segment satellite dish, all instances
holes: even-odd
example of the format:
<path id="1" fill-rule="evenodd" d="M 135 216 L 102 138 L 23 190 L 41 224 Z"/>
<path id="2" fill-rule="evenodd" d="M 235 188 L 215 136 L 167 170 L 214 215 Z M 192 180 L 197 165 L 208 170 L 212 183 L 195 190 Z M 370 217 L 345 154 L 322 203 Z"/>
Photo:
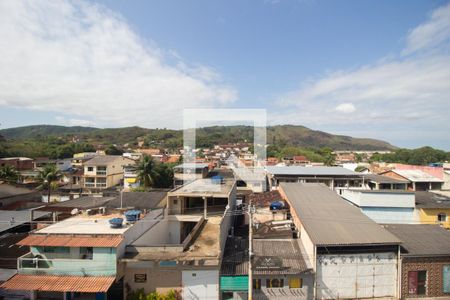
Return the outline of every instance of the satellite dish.
<path id="1" fill-rule="evenodd" d="M 75 208 L 71 211 L 71 215 L 77 215 L 79 212 L 80 211 L 76 208 Z"/>

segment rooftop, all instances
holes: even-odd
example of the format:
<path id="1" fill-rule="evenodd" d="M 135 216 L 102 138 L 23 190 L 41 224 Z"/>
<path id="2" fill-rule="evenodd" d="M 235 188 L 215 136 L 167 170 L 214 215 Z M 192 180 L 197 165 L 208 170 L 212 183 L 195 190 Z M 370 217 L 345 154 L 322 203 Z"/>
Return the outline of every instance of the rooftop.
<path id="1" fill-rule="evenodd" d="M 267 172 L 276 175 L 285 175 L 308 176 L 353 176 L 360 177 L 361 174 L 352 171 L 341 167 L 316 166 L 312 167 L 294 166 L 267 166 L 266 168 Z"/>
<path id="2" fill-rule="evenodd" d="M 169 192 L 169 196 L 203 196 L 207 195 L 213 197 L 215 196 L 220 197 L 228 197 L 233 188 L 235 184 L 235 180 L 223 180 L 221 184 L 215 183 L 215 181 L 211 179 L 197 179 L 193 181 L 177 188 Z"/>
<path id="3" fill-rule="evenodd" d="M 167 194 L 168 190 L 153 190 L 155 191 L 143 192 L 122 192 L 122 201 L 120 195 L 114 198 L 105 205 L 110 208 L 130 207 L 138 209 L 151 209 L 157 207 L 162 203 L 165 198 Z"/>
<path id="4" fill-rule="evenodd" d="M 419 208 L 438 209 L 442 208 L 446 208 L 450 209 L 450 197 L 449 197 L 431 192 L 423 191 L 416 191 L 415 194 L 416 207 Z"/>
<path id="5" fill-rule="evenodd" d="M 180 169 L 200 169 L 207 168 L 209 165 L 206 163 L 185 163 L 178 165 L 173 168 Z"/>
<path id="6" fill-rule="evenodd" d="M 342 198 L 323 184 L 315 183 L 281 183 L 280 186 L 290 205 L 295 211 L 305 229 L 312 241 L 316 246 L 368 245 L 387 244 L 391 245 L 400 243 L 399 239 L 390 233 L 361 212 L 360 209 L 349 203 Z"/>
<path id="7" fill-rule="evenodd" d="M 109 220 L 116 217 L 120 217 L 124 218 L 124 216 L 120 214 L 114 214 L 104 215 L 98 214 L 96 215 L 90 215 L 88 216 L 80 215 L 72 217 L 48 226 L 36 231 L 35 234 L 122 234 L 126 231 L 132 226 L 131 224 L 127 225 L 125 221 L 123 227 L 119 228 L 111 228 Z"/>
<path id="8" fill-rule="evenodd" d="M 391 224 L 383 226 L 402 241 L 401 247 L 406 251 L 405 256 L 450 256 L 450 233 L 446 230 L 437 225 L 409 224 Z"/>
<path id="9" fill-rule="evenodd" d="M 44 207 L 39 209 L 43 211 L 64 211 L 71 210 L 75 208 L 80 209 L 86 209 L 95 208 L 103 206 L 107 203 L 116 198 L 112 197 L 101 197 L 85 196 L 74 199 L 60 202 L 52 203 Z"/>
<path id="10" fill-rule="evenodd" d="M 409 181 L 405 179 L 405 180 L 393 178 L 392 177 L 375 174 L 366 174 L 362 175 L 362 177 L 369 181 L 370 181 L 383 184 L 383 183 L 390 184 L 401 184 L 408 183 Z"/>
<path id="11" fill-rule="evenodd" d="M 49 235 L 45 234 L 32 234 L 17 243 L 18 245 L 29 246 L 48 246 L 71 247 L 117 247 L 121 243 L 123 239 L 121 235 L 98 235 L 94 236 L 80 235 L 57 235 L 53 234 Z"/>
<path id="12" fill-rule="evenodd" d="M 2 232 L 31 221 L 31 211 L 29 210 L 14 211 L 8 210 L 0 210 L 0 232 Z M 35 220 L 49 215 L 49 213 L 47 212 L 33 211 L 33 220 Z"/>
<path id="13" fill-rule="evenodd" d="M 408 170 L 398 169 L 394 169 L 386 172 L 393 172 L 411 181 L 412 182 L 443 182 L 443 180 L 439 178 L 433 176 L 421 170 Z"/>
<path id="14" fill-rule="evenodd" d="M 98 155 L 87 161 L 87 162 L 83 165 L 88 166 L 107 165 L 117 160 L 118 160 L 122 162 L 128 162 L 129 164 L 133 164 L 136 162 L 133 160 L 122 156 L 116 155 Z"/>
<path id="15" fill-rule="evenodd" d="M 19 187 L 14 185 L 6 184 L 0 184 L 0 198 L 4 198 L 13 196 L 29 194 L 30 193 L 34 193 L 37 191 L 23 187 Z"/>

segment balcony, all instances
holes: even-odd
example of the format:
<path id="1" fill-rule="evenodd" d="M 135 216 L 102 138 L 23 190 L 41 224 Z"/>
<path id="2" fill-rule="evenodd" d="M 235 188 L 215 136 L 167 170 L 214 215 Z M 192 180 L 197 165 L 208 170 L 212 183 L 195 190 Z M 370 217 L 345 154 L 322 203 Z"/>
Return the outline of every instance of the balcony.
<path id="1" fill-rule="evenodd" d="M 47 259 L 34 257 L 32 253 L 28 253 L 18 258 L 17 265 L 18 274 L 37 275 L 61 275 L 84 276 L 116 276 L 116 260 L 111 260 L 103 261 L 87 259 L 72 259 L 68 258 L 60 259 Z"/>
<path id="2" fill-rule="evenodd" d="M 97 170 L 96 173 L 97 176 L 106 176 L 107 174 L 106 170 L 104 171 Z"/>

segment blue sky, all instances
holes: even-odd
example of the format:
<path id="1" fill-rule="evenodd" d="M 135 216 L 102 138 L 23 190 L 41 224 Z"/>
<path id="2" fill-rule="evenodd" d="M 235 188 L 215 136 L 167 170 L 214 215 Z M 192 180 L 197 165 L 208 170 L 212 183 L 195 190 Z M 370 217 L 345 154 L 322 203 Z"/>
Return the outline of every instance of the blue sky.
<path id="1" fill-rule="evenodd" d="M 447 118 L 450 107 L 450 1 L 320 1 L 308 0 L 152 1 L 100 1 L 96 3 L 64 1 L 32 1 L 2 2 L 0 12 L 0 74 L 4 79 L 0 85 L 0 128 L 37 124 L 86 125 L 105 127 L 138 126 L 181 128 L 182 108 L 267 108 L 269 124 L 298 124 L 333 133 L 382 139 L 402 147 L 416 147 L 428 145 L 450 150 L 449 124 Z"/>

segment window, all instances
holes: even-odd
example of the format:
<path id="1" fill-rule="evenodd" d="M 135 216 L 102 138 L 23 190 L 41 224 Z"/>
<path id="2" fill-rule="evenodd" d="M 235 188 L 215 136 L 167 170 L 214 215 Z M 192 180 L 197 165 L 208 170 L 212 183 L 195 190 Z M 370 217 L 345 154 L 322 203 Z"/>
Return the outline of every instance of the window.
<path id="1" fill-rule="evenodd" d="M 44 246 L 43 248 L 43 252 L 46 253 L 68 253 L 70 252 L 70 248 L 68 247 L 48 247 Z"/>
<path id="2" fill-rule="evenodd" d="M 447 215 L 444 213 L 439 213 L 437 216 L 438 223 L 439 222 L 446 222 L 447 220 Z"/>
<path id="3" fill-rule="evenodd" d="M 87 167 L 87 171 L 90 172 L 94 171 L 93 170 L 93 167 Z"/>
<path id="4" fill-rule="evenodd" d="M 302 288 L 302 278 L 295 277 L 297 278 L 290 278 L 289 281 L 289 288 Z"/>
<path id="5" fill-rule="evenodd" d="M 147 274 L 134 274 L 134 282 L 137 283 L 146 283 L 147 281 Z"/>
<path id="6" fill-rule="evenodd" d="M 426 291 L 427 285 L 426 286 L 427 276 L 427 272 L 425 271 L 411 271 L 409 272 L 408 273 L 408 293 L 411 295 L 426 295 Z"/>
<path id="7" fill-rule="evenodd" d="M 80 258 L 83 259 L 93 259 L 93 247 L 80 247 Z"/>
<path id="8" fill-rule="evenodd" d="M 266 287 L 269 288 L 280 288 L 284 287 L 284 279 L 281 279 L 275 278 L 273 279 L 267 279 L 266 282 Z"/>
<path id="9" fill-rule="evenodd" d="M 260 290 L 261 288 L 261 279 L 253 279 L 253 289 Z"/>

